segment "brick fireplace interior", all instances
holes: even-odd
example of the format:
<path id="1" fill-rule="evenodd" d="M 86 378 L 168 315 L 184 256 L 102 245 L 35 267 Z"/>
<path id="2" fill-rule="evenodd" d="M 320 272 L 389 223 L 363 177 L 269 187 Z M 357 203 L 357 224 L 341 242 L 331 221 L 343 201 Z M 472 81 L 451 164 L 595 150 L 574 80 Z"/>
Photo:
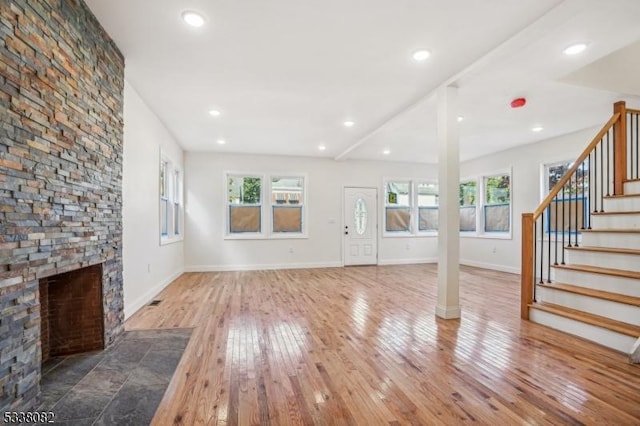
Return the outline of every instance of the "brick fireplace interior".
<path id="1" fill-rule="evenodd" d="M 41 313 L 41 337 L 42 359 L 43 363 L 51 357 L 67 355 L 104 349 L 104 328 L 102 294 L 102 269 L 100 264 L 40 279 L 39 286 Z"/>

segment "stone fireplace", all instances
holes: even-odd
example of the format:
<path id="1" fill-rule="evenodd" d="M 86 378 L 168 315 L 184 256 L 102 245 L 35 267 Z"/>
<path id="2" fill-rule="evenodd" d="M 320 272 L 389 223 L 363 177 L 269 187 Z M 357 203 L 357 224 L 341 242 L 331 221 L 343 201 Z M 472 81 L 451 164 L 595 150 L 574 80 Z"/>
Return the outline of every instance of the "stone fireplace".
<path id="1" fill-rule="evenodd" d="M 0 242 L 0 411 L 25 411 L 37 408 L 40 394 L 41 360 L 46 356 L 110 346 L 123 330 L 122 228 L 123 101 L 125 59 L 82 0 L 8 0 L 0 8 Z"/>

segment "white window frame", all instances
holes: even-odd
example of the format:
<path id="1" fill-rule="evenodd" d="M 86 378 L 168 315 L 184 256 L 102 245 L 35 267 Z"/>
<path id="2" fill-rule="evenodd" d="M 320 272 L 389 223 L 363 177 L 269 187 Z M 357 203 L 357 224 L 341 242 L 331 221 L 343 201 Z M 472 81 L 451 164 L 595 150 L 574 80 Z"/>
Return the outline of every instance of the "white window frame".
<path id="1" fill-rule="evenodd" d="M 476 176 L 477 177 L 470 178 L 460 179 L 458 187 L 462 186 L 463 184 L 471 182 L 475 182 L 476 186 L 475 205 L 472 206 L 476 208 L 475 209 L 475 231 L 465 231 L 459 230 L 460 236 L 474 236 L 482 234 L 479 231 L 481 222 L 480 218 L 479 209 L 480 204 L 478 201 L 483 193 L 481 189 L 481 181 L 483 180 L 481 176 L 480 177 Z M 459 200 L 460 197 L 458 193 L 458 199 L 459 209 L 462 210 L 463 205 L 460 205 Z M 467 208 L 471 207 L 471 206 L 467 206 Z M 457 190 L 460 191 L 460 189 Z"/>
<path id="2" fill-rule="evenodd" d="M 512 168 L 510 167 L 507 169 L 501 169 L 491 172 L 479 174 L 473 177 L 467 177 L 460 180 L 460 184 L 471 181 L 475 181 L 477 190 L 476 197 L 476 231 L 460 231 L 460 236 L 464 238 L 510 239 L 513 239 L 513 196 L 514 192 L 513 185 L 513 177 Z M 484 232 L 485 220 L 486 193 L 485 182 L 485 178 L 494 177 L 504 175 L 509 175 L 509 181 L 510 196 L 509 205 L 509 232 L 496 232 L 492 231 L 488 232 Z"/>
<path id="3" fill-rule="evenodd" d="M 564 157 L 564 158 L 551 161 L 540 164 L 540 202 L 544 201 L 550 192 L 551 188 L 548 187 L 549 179 L 549 169 L 552 167 L 561 165 L 568 163 L 569 169 L 573 164 L 576 159 L 571 159 Z M 555 238 L 554 233 L 549 233 L 546 223 L 544 226 L 543 239 L 545 242 L 550 237 L 554 242 Z M 582 231 L 577 233 L 578 242 L 581 243 L 582 239 Z M 588 193 L 585 197 L 583 193 L 585 200 L 589 200 Z M 558 233 L 562 235 L 562 232 Z"/>
<path id="4" fill-rule="evenodd" d="M 223 172 L 223 205 L 225 210 L 223 216 L 225 218 L 223 226 L 223 235 L 225 240 L 294 239 L 304 239 L 308 238 L 308 213 L 310 209 L 308 193 L 308 177 L 306 173 L 265 173 L 229 171 Z M 260 206 L 260 232 L 230 233 L 229 201 L 228 196 L 228 177 L 236 177 L 240 178 L 249 177 L 261 178 L 262 182 L 260 197 L 261 201 Z M 273 178 L 298 178 L 303 180 L 302 199 L 299 204 L 302 205 L 302 232 L 298 233 L 290 232 L 273 232 L 273 221 L 272 206 L 277 205 L 273 203 L 271 199 Z"/>
<path id="5" fill-rule="evenodd" d="M 433 237 L 438 235 L 438 231 L 431 230 L 425 231 L 419 231 L 419 211 L 418 198 L 419 196 L 417 188 L 419 184 L 434 184 L 438 186 L 438 194 L 439 192 L 439 185 L 437 179 L 413 178 L 384 178 L 382 183 L 381 194 L 384 194 L 381 198 L 382 224 L 382 238 L 424 237 Z M 410 211 L 410 223 L 408 231 L 387 231 L 386 220 L 387 196 L 387 185 L 391 182 L 409 183 L 409 205 L 401 207 L 409 207 Z"/>
<path id="6" fill-rule="evenodd" d="M 164 198 L 158 190 L 159 198 L 158 210 L 159 224 L 159 244 L 164 245 L 174 243 L 183 240 L 184 228 L 183 177 L 182 170 L 173 159 L 172 159 L 161 149 L 160 156 L 158 176 L 160 176 L 162 165 L 165 164 L 164 179 Z M 167 233 L 163 235 L 162 228 L 162 212 L 163 202 L 166 202 Z M 178 224 L 177 231 L 175 220 L 177 210 L 178 216 Z"/>
<path id="7" fill-rule="evenodd" d="M 513 224 L 512 207 L 513 203 L 512 198 L 513 198 L 512 183 L 512 175 L 510 171 L 505 171 L 501 172 L 488 174 L 483 174 L 480 178 L 482 200 L 481 198 L 480 217 L 481 233 L 487 236 L 504 236 L 508 235 L 511 236 L 512 232 Z M 485 231 L 486 226 L 485 207 L 495 205 L 487 203 L 486 198 L 486 179 L 494 177 L 505 176 L 505 175 L 509 177 L 509 231 Z"/>

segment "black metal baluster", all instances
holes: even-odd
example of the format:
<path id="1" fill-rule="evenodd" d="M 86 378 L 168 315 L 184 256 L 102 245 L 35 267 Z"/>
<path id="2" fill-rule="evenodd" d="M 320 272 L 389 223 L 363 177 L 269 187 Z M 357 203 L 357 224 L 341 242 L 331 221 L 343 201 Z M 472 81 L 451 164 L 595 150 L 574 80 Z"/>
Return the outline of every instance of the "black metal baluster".
<path id="1" fill-rule="evenodd" d="M 571 175 L 565 187 L 566 188 L 567 188 L 569 192 L 569 199 L 568 204 L 569 202 L 568 211 L 568 246 L 566 247 L 572 247 L 571 238 L 572 225 L 571 220 L 572 222 L 572 194 L 571 179 Z M 568 184 L 568 189 L 567 187 Z"/>
<path id="2" fill-rule="evenodd" d="M 616 143 L 615 132 L 615 128 L 618 124 L 614 124 L 611 129 L 607 132 L 607 136 L 608 135 L 612 132 L 613 132 L 613 147 L 614 145 L 613 154 L 613 176 L 616 176 L 616 148 L 615 150 Z M 616 188 L 614 184 L 614 195 L 618 195 L 616 192 Z"/>
<path id="3" fill-rule="evenodd" d="M 633 141 L 634 125 L 633 117 L 630 113 L 629 115 L 629 119 L 628 120 L 630 124 L 629 129 L 629 139 L 628 139 L 630 147 L 630 169 L 629 178 L 633 178 L 635 177 L 637 173 L 634 173 L 634 145 Z"/>
<path id="4" fill-rule="evenodd" d="M 535 272 L 537 269 L 537 220 L 534 220 L 534 225 L 533 223 L 534 229 L 534 248 L 533 253 L 534 257 L 533 261 L 534 271 L 534 283 L 532 287 L 533 287 L 533 301 L 537 303 L 536 296 L 536 287 Z"/>
<path id="5" fill-rule="evenodd" d="M 563 266 L 565 263 L 564 253 L 565 241 L 565 209 L 565 189 L 563 186 L 562 191 L 562 209 L 561 207 L 562 213 L 562 243 L 561 248 L 562 252 L 561 263 Z"/>
<path id="6" fill-rule="evenodd" d="M 592 180 L 593 172 L 593 163 L 591 159 L 591 153 L 589 153 L 589 199 L 587 209 L 589 216 L 589 222 L 588 226 L 590 226 L 586 229 L 591 229 L 591 207 L 593 204 L 593 197 L 592 199 L 591 195 L 593 192 L 593 178 Z"/>
<path id="7" fill-rule="evenodd" d="M 595 166 L 593 169 L 593 201 L 594 213 L 598 213 L 598 147 L 596 146 L 593 151 L 593 165 Z"/>
<path id="8" fill-rule="evenodd" d="M 574 222 L 574 228 L 575 234 L 574 243 L 574 247 L 578 247 L 578 193 L 578 189 L 579 185 L 578 180 L 578 172 L 577 169 L 574 175 L 575 184 L 574 187 L 574 199 L 575 203 L 574 208 L 575 213 L 574 216 L 575 221 Z"/>
<path id="9" fill-rule="evenodd" d="M 600 185 L 601 193 L 601 197 L 604 197 L 604 165 L 603 161 L 604 157 L 603 150 L 603 146 L 604 144 L 602 139 L 599 144 L 600 148 L 600 173 L 601 187 Z M 599 211 L 603 212 L 603 198 L 601 198 L 601 204 L 600 202 L 601 210 Z"/>
<path id="10" fill-rule="evenodd" d="M 550 228 L 551 224 L 551 206 L 547 206 L 548 214 L 548 219 L 547 219 L 549 224 L 548 229 L 548 251 L 547 272 L 548 276 L 547 279 L 547 283 L 551 283 L 550 275 L 551 265 L 551 232 Z"/>
<path id="11" fill-rule="evenodd" d="M 542 228 L 541 242 L 540 247 L 541 247 L 540 266 L 540 284 L 544 283 L 543 277 L 544 257 L 544 240 L 543 242 L 544 234 L 544 209 L 541 215 L 541 223 L 543 227 Z"/>
<path id="12" fill-rule="evenodd" d="M 580 167 L 581 177 L 581 186 L 582 208 L 582 219 L 581 230 L 585 229 L 586 216 L 585 205 L 586 198 L 585 193 L 585 163 L 584 160 Z"/>
<path id="13" fill-rule="evenodd" d="M 610 152 L 609 137 L 609 132 L 607 132 L 606 135 L 606 141 L 607 159 L 607 163 L 606 161 L 607 166 L 606 170 L 607 170 L 606 176 L 607 186 L 607 194 L 605 195 L 609 196 L 610 194 L 610 183 L 611 181 L 609 171 Z"/>
<path id="14" fill-rule="evenodd" d="M 638 129 L 638 117 L 640 117 L 640 114 L 635 114 L 636 118 L 636 133 L 635 138 L 630 138 L 632 139 L 631 144 L 636 146 L 636 179 L 638 179 L 640 172 L 638 169 L 640 169 L 640 152 L 637 151 L 640 149 L 640 137 L 638 137 L 639 130 Z"/>
<path id="15" fill-rule="evenodd" d="M 555 251 L 555 258 L 554 265 L 558 265 L 558 219 L 559 221 L 558 214 L 558 201 L 557 196 L 556 196 L 553 202 L 555 206 L 555 218 L 554 231 L 554 235 L 555 245 L 554 243 Z M 549 234 L 549 239 L 550 237 L 550 232 Z M 549 222 L 551 222 L 550 219 Z"/>

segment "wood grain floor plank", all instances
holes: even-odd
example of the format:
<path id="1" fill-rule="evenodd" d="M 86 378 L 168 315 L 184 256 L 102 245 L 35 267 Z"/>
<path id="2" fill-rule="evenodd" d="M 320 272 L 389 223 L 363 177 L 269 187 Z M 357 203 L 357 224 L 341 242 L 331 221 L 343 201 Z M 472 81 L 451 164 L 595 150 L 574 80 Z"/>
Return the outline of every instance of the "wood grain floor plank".
<path id="1" fill-rule="evenodd" d="M 473 422 L 480 424 L 640 424 L 640 366 L 628 364 L 623 354 L 519 318 L 519 276 L 463 266 L 460 271 L 462 319 L 445 321 L 434 316 L 437 294 L 437 269 L 435 265 L 394 266 L 184 274 L 158 296 L 162 304 L 144 307 L 127 321 L 126 329 L 194 327 L 192 338 L 153 420 L 153 425 L 379 425 L 446 425 Z"/>

